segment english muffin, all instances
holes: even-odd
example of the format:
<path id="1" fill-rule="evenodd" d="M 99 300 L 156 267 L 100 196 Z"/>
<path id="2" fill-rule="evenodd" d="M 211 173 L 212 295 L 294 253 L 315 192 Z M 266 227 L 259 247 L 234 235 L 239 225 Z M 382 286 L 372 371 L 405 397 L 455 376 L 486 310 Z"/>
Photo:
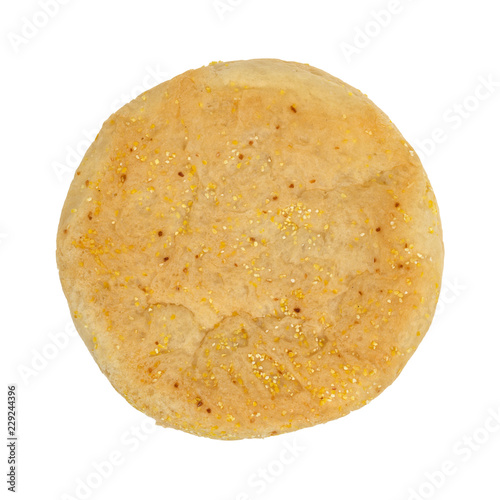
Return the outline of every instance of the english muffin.
<path id="1" fill-rule="evenodd" d="M 263 59 L 216 63 L 187 72 L 140 95 L 108 118 L 77 170 L 62 211 L 57 239 L 57 260 L 61 281 L 77 329 L 102 372 L 127 401 L 161 425 L 212 438 L 235 439 L 272 436 L 336 419 L 367 404 L 395 380 L 416 349 L 430 326 L 439 294 L 443 264 L 443 241 L 438 207 L 429 180 L 415 152 L 385 114 L 361 92 L 329 74 L 305 64 Z"/>

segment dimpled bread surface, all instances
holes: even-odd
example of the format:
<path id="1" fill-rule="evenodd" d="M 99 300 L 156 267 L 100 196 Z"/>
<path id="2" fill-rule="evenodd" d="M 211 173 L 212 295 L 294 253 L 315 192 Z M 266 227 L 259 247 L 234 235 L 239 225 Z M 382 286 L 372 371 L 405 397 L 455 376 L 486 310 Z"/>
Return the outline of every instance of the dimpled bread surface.
<path id="1" fill-rule="evenodd" d="M 384 113 L 361 92 L 326 73 L 304 64 L 267 59 L 218 63 L 187 72 L 142 94 L 109 117 L 77 170 L 62 211 L 57 240 L 57 260 L 61 281 L 77 329 L 103 373 L 127 401 L 162 425 L 213 438 L 236 439 L 276 435 L 336 419 L 368 403 L 393 382 L 408 361 L 430 326 L 439 294 L 443 263 L 442 231 L 435 196 L 417 155 Z"/>

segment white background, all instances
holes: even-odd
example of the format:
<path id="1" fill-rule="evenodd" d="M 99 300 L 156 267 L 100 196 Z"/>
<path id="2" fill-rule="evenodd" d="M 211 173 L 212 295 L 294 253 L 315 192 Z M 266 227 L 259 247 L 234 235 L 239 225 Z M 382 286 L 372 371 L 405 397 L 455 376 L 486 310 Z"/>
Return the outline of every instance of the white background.
<path id="1" fill-rule="evenodd" d="M 2 333 L 2 405 L 7 406 L 7 384 L 18 384 L 18 499 L 136 498 L 225 500 L 298 498 L 394 500 L 500 498 L 500 418 L 498 250 L 499 200 L 500 84 L 498 10 L 494 0 L 406 0 L 310 1 L 222 0 L 215 7 L 213 0 L 140 0 L 48 0 L 45 15 L 40 0 L 4 2 L 1 22 L 2 75 L 0 230 Z M 149 420 L 125 402 L 111 387 L 77 336 L 71 335 L 69 311 L 59 283 L 55 261 L 55 238 L 60 211 L 75 169 L 90 140 L 109 114 L 139 93 L 186 70 L 214 61 L 255 58 L 272 57 L 310 63 L 361 89 L 386 112 L 420 154 L 439 201 L 445 233 L 446 259 L 443 291 L 437 317 L 423 343 L 396 382 L 371 404 L 343 419 L 292 434 L 261 440 L 220 442 L 160 428 L 153 431 Z M 7 448 L 2 453 L 2 497 L 6 490 Z M 2 410 L 2 436 L 6 436 L 6 410 Z M 287 443 L 296 451 L 285 453 Z"/>

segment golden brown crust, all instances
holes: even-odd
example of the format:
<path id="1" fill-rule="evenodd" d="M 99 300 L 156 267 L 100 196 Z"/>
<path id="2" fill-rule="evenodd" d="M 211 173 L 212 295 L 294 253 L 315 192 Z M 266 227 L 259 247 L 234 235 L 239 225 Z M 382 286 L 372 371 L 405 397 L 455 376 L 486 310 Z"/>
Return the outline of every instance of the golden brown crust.
<path id="1" fill-rule="evenodd" d="M 306 65 L 275 60 L 256 60 L 214 64 L 187 72 L 141 95 L 109 118 L 78 168 L 63 209 L 57 239 L 57 258 L 62 284 L 79 332 L 102 371 L 131 404 L 166 426 L 205 436 L 226 439 L 269 436 L 332 420 L 366 404 L 394 381 L 428 330 L 438 298 L 443 262 L 443 245 L 437 203 L 419 159 L 384 113 L 357 90 L 326 73 Z"/>

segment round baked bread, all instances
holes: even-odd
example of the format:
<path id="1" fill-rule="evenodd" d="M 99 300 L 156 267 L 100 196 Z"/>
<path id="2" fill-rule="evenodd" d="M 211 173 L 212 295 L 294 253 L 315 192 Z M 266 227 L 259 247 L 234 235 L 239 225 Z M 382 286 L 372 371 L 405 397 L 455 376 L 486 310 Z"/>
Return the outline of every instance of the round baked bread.
<path id="1" fill-rule="evenodd" d="M 114 113 L 105 123 L 76 172 L 63 209 L 57 239 L 57 260 L 63 287 L 76 327 L 98 365 L 118 392 L 161 425 L 212 438 L 235 439 L 275 435 L 336 419 L 366 404 L 395 380 L 429 329 L 439 294 L 443 263 L 442 231 L 435 196 L 417 155 L 388 118 L 361 92 L 324 72 L 304 64 L 267 59 L 218 63 L 187 72 L 148 91 Z"/>

